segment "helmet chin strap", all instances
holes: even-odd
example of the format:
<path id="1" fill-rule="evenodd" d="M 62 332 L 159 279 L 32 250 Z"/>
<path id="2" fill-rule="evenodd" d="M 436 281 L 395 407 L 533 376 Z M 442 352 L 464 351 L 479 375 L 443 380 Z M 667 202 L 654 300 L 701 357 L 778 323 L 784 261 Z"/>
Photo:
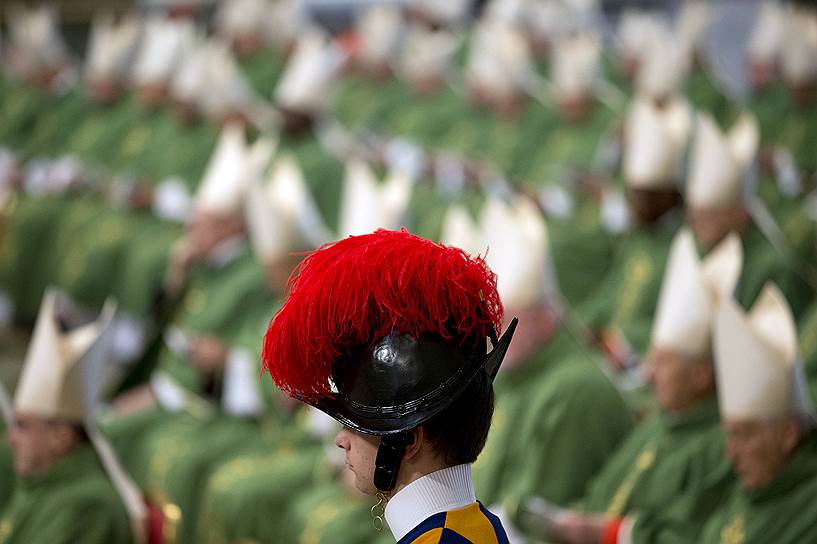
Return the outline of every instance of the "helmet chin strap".
<path id="1" fill-rule="evenodd" d="M 411 430 L 395 434 L 382 436 L 375 461 L 374 484 L 378 490 L 377 494 L 378 502 L 371 510 L 374 528 L 378 531 L 382 531 L 384 524 L 383 517 L 387 500 L 387 494 L 393 490 L 397 483 L 397 479 L 403 456 L 412 439 Z"/>
<path id="2" fill-rule="evenodd" d="M 375 462 L 374 483 L 375 487 L 380 491 L 386 493 L 392 491 L 396 484 L 398 474 L 403 456 L 412 439 L 412 435 L 410 431 L 406 431 L 395 434 L 382 436 Z"/>

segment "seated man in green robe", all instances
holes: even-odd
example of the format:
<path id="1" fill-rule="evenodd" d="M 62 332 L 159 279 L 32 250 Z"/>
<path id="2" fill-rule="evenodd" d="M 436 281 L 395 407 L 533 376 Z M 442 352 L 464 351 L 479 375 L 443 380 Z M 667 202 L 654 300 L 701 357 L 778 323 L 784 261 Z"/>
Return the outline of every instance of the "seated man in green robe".
<path id="1" fill-rule="evenodd" d="M 54 290 L 46 293 L 14 399 L 14 422 L 8 433 L 18 480 L 11 498 L 0 520 L 0 536 L 5 543 L 126 543 L 143 541 L 146 527 L 145 508 L 139 492 L 125 474 L 93 423 L 93 382 L 100 377 L 88 378 L 99 370 L 98 364 L 104 343 L 100 339 L 108 325 L 112 312 L 106 311 L 95 321 L 69 327 L 64 305 Z"/>
<path id="2" fill-rule="evenodd" d="M 561 295 L 553 267 L 548 229 L 541 212 L 527 196 L 517 196 L 506 202 L 495 196 L 489 196 L 481 211 L 479 225 L 470 224 L 464 209 L 454 207 L 448 215 L 442 241 L 464 248 L 475 255 L 486 254 L 486 260 L 497 275 L 497 283 L 506 311 L 520 317 L 518 336 L 507 354 L 506 367 L 497 375 L 495 415 L 485 448 L 474 465 L 474 482 L 481 499 L 498 511 L 498 506 L 507 500 L 530 494 L 542 495 L 553 501 L 567 503 L 581 497 L 587 484 L 602 466 L 607 456 L 631 430 L 632 418 L 621 396 L 604 372 L 599 354 L 583 344 Z"/>
<path id="3" fill-rule="evenodd" d="M 599 543 L 603 535 L 611 542 L 654 542 L 666 539 L 679 542 L 691 542 L 720 496 L 731 482 L 729 467 L 724 458 L 724 448 L 715 395 L 715 373 L 712 360 L 710 327 L 719 299 L 731 293 L 739 276 L 742 258 L 740 244 L 735 236 L 730 237 L 701 262 L 691 232 L 685 228 L 676 237 L 672 245 L 653 327 L 651 350 L 643 368 L 661 410 L 660 414 L 638 427 L 609 459 L 600 473 L 591 483 L 581 505 L 586 514 L 566 510 L 528 523 L 535 536 L 573 543 Z"/>
<path id="4" fill-rule="evenodd" d="M 738 233 L 744 250 L 745 262 L 736 294 L 737 300 L 746 307 L 752 304 L 767 281 L 774 281 L 782 289 L 790 303 L 795 316 L 799 316 L 814 296 L 814 289 L 805 282 L 798 270 L 800 264 L 796 255 L 796 248 L 789 248 L 790 241 L 774 239 L 775 225 L 773 220 L 758 212 L 756 195 L 747 189 L 746 174 L 754 161 L 760 138 L 757 121 L 751 113 L 743 113 L 728 132 L 722 131 L 710 115 L 698 114 L 695 140 L 692 146 L 689 174 L 685 194 L 688 221 L 692 228 L 699 248 L 705 254 L 731 232 Z"/>
<path id="5" fill-rule="evenodd" d="M 817 525 L 813 524 L 817 481 L 817 439 L 814 432 L 814 416 L 797 357 L 796 329 L 792 314 L 781 291 L 772 284 L 767 284 L 754 306 L 746 313 L 733 299 L 724 302 L 715 321 L 714 339 L 718 384 L 718 395 L 727 443 L 726 454 L 740 481 L 728 499 L 714 512 L 698 542 L 752 544 L 772 541 L 783 544 L 817 541 Z"/>

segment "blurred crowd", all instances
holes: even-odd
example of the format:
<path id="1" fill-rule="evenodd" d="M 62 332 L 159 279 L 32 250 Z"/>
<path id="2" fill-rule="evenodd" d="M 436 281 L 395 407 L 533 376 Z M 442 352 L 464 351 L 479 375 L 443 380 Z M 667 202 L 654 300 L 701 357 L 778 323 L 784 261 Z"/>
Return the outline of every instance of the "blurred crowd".
<path id="1" fill-rule="evenodd" d="M 287 280 L 308 251 L 349 235 L 398 228 L 484 256 L 496 276 L 507 319 L 519 317 L 519 327 L 495 385 L 496 405 L 488 442 L 473 469 L 477 497 L 502 518 L 513 542 L 817 543 L 817 447 L 812 402 L 817 386 L 817 3 L 681 1 L 670 10 L 625 10 L 610 18 L 596 0 L 491 0 L 478 9 L 468 0 L 352 4 L 353 25 L 333 33 L 320 26 L 300 0 L 223 0 L 214 4 L 167 0 L 127 13 L 98 13 L 90 24 L 86 51 L 73 51 L 62 37 L 58 11 L 51 6 L 7 6 L 0 49 L 0 329 L 30 334 L 26 355 L 0 393 L 6 442 L 0 448 L 0 543 L 120 542 L 360 544 L 395 540 L 372 527 L 371 502 L 354 488 L 330 418 L 282 395 L 261 371 L 262 336 L 286 292 Z"/>

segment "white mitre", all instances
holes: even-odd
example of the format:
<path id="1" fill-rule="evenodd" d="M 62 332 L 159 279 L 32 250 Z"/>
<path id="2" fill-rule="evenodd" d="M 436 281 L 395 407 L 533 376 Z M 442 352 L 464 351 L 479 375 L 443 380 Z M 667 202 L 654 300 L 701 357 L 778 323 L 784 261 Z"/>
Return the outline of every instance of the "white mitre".
<path id="1" fill-rule="evenodd" d="M 640 60 L 643 54 L 647 50 L 655 35 L 670 32 L 666 21 L 650 13 L 625 8 L 619 19 L 616 35 L 617 48 L 618 54 L 626 59 Z"/>
<path id="2" fill-rule="evenodd" d="M 448 207 L 443 219 L 440 240 L 443 244 L 461 248 L 472 256 L 485 255 L 488 243 L 482 229 L 465 207 L 461 204 L 456 203 Z"/>
<path id="3" fill-rule="evenodd" d="M 316 247 L 330 239 L 327 229 L 323 224 L 311 193 L 304 180 L 302 172 L 294 155 L 287 153 L 281 153 L 275 159 L 268 173 L 266 184 L 262 183 L 261 177 L 250 178 L 245 209 L 251 245 L 259 261 L 267 263 L 272 263 L 285 258 L 292 252 L 304 251 Z"/>
<path id="4" fill-rule="evenodd" d="M 224 0 L 217 4 L 217 9 L 214 18 L 215 25 L 219 35 L 228 38 L 250 35 L 263 34 L 265 30 L 265 19 L 268 15 L 270 10 L 270 2 L 266 0 Z"/>
<path id="5" fill-rule="evenodd" d="M 637 96 L 629 110 L 625 124 L 623 167 L 625 181 L 630 187 L 644 189 L 669 189 L 676 188 L 674 182 L 679 175 L 682 160 L 691 125 L 691 112 L 688 104 L 682 100 L 673 100 L 660 109 L 652 100 Z"/>
<path id="6" fill-rule="evenodd" d="M 480 224 L 487 247 L 486 263 L 497 276 L 497 287 L 502 301 L 506 308 L 527 308 L 544 302 L 557 300 L 558 286 L 550 252 L 548 231 L 544 217 L 534 202 L 522 195 L 515 195 L 509 204 L 495 196 L 489 196 L 480 213 Z"/>
<path id="7" fill-rule="evenodd" d="M 389 63 L 396 51 L 396 47 L 403 23 L 400 9 L 395 5 L 383 4 L 385 5 L 375 5 L 368 8 L 359 16 L 357 23 L 357 31 L 360 41 L 359 61 L 366 67 L 376 67 Z"/>
<path id="8" fill-rule="evenodd" d="M 54 67 L 68 59 L 68 50 L 59 31 L 59 13 L 53 6 L 43 5 L 36 7 L 25 7 L 19 4 L 13 4 L 8 13 L 8 27 L 14 54 L 22 57 L 21 62 L 31 62 L 37 66 L 21 66 L 26 70 L 34 70 L 44 67 Z M 11 59 L 13 65 L 15 58 Z"/>
<path id="9" fill-rule="evenodd" d="M 755 23 L 748 40 L 747 51 L 750 59 L 757 62 L 772 63 L 776 62 L 779 58 L 786 31 L 786 15 L 781 5 L 775 2 L 765 1 L 760 7 Z"/>
<path id="10" fill-rule="evenodd" d="M 712 21 L 712 13 L 708 2 L 703 0 L 687 0 L 681 7 L 675 27 L 677 37 L 684 48 L 688 51 L 693 52 L 702 48 L 704 39 Z"/>
<path id="11" fill-rule="evenodd" d="M 676 37 L 668 28 L 656 29 L 646 44 L 641 56 L 637 71 L 635 85 L 640 93 L 658 99 L 662 99 L 676 95 L 681 91 L 691 66 L 692 55 L 689 46 Z"/>
<path id="12" fill-rule="evenodd" d="M 340 208 L 338 222 L 338 237 L 366 234 L 380 228 L 395 230 L 401 226 L 412 195 L 412 181 L 406 174 L 390 171 L 383 182 L 379 183 L 368 164 L 354 157 L 346 162 L 344 184 L 340 201 Z"/>
<path id="13" fill-rule="evenodd" d="M 131 14 L 125 17 L 116 24 L 111 14 L 97 15 L 93 19 L 85 67 L 86 76 L 92 79 L 117 79 L 124 75 L 133 56 L 142 31 L 141 19 L 136 15 Z"/>
<path id="14" fill-rule="evenodd" d="M 452 57 L 459 47 L 461 40 L 449 31 L 443 30 L 431 30 L 418 25 L 411 25 L 406 34 L 400 57 L 400 69 L 402 76 L 410 81 L 429 79 L 442 79 L 445 75 Z"/>
<path id="15" fill-rule="evenodd" d="M 507 99 L 525 92 L 530 77 L 533 71 L 530 49 L 526 38 L 516 26 L 500 20 L 482 19 L 476 26 L 472 34 L 465 71 L 465 78 L 470 84 L 487 91 L 490 95 Z"/>
<path id="16" fill-rule="evenodd" d="M 727 134 L 723 134 L 712 117 L 707 114 L 699 113 L 696 132 L 691 154 L 690 176 L 686 190 L 687 201 L 693 206 L 705 208 L 725 208 L 735 206 L 743 201 L 742 189 L 745 172 L 750 166 L 756 154 L 760 138 L 758 124 L 753 114 L 744 112 Z"/>
<path id="17" fill-rule="evenodd" d="M 791 8 L 786 17 L 786 28 L 782 45 L 781 68 L 784 79 L 791 84 L 799 84 L 813 81 L 817 76 L 817 24 L 814 17 L 797 9 Z"/>
<path id="18" fill-rule="evenodd" d="M 209 160 L 201 182 L 195 197 L 194 204 L 197 209 L 224 215 L 231 215 L 239 212 L 242 208 L 246 188 L 244 170 L 249 155 L 243 125 L 232 123 L 227 125 L 222 129 L 215 149 Z"/>
<path id="19" fill-rule="evenodd" d="M 783 295 L 775 285 L 770 283 L 766 285 L 751 310 L 747 313 L 730 297 L 721 302 L 715 325 L 714 339 L 717 386 L 721 415 L 726 418 L 753 420 L 777 418 L 792 414 L 796 404 L 795 386 L 797 347 L 796 326 L 788 304 Z"/>
<path id="20" fill-rule="evenodd" d="M 63 419 L 81 423 L 93 407 L 88 404 L 87 379 L 80 361 L 97 341 L 113 315 L 113 307 L 108 305 L 97 320 L 65 333 L 60 330 L 57 313 L 59 295 L 56 290 L 48 289 L 45 294 L 24 363 L 22 373 L 15 393 L 14 407 L 17 412 L 38 416 L 48 419 Z"/>
<path id="21" fill-rule="evenodd" d="M 278 105 L 298 112 L 321 112 L 327 108 L 331 99 L 330 86 L 345 58 L 343 52 L 321 30 L 311 29 L 300 36 L 296 44 L 294 52 L 290 58 L 275 90 L 275 100 Z"/>
<path id="22" fill-rule="evenodd" d="M 656 310 L 652 332 L 652 345 L 684 354 L 692 358 L 704 356 L 710 352 L 712 327 L 720 300 L 732 296 L 740 276 L 743 258 L 742 246 L 739 237 L 732 233 L 718 245 L 701 261 L 698 256 L 693 234 L 687 227 L 675 236 L 669 255 Z"/>
<path id="23" fill-rule="evenodd" d="M 139 49 L 133 70 L 133 78 L 136 85 L 140 86 L 162 84 L 170 80 L 186 52 L 195 46 L 196 32 L 192 22 L 185 20 L 171 20 L 164 18 L 153 18 L 148 20 L 145 27 L 144 36 Z"/>
<path id="24" fill-rule="evenodd" d="M 177 68 L 170 81 L 170 92 L 174 99 L 187 104 L 193 104 L 198 106 L 206 94 L 213 91 L 208 85 L 209 69 L 211 50 L 211 43 L 204 35 L 200 34 L 194 38 L 194 45 L 184 50 L 180 56 Z"/>
<path id="25" fill-rule="evenodd" d="M 599 36 L 594 33 L 585 32 L 559 38 L 554 42 L 551 61 L 551 79 L 558 97 L 563 98 L 573 98 L 578 96 L 593 95 L 601 78 L 601 41 Z"/>

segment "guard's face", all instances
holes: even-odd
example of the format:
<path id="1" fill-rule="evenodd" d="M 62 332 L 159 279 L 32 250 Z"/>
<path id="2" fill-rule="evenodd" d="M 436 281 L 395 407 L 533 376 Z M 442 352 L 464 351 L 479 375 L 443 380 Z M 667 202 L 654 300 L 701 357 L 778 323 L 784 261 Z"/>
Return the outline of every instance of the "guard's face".
<path id="1" fill-rule="evenodd" d="M 361 492 L 367 495 L 375 495 L 377 490 L 373 482 L 374 476 L 375 462 L 380 441 L 378 437 L 362 434 L 345 427 L 336 435 L 336 445 L 345 450 L 345 465 L 354 475 L 355 487 Z"/>
<path id="2" fill-rule="evenodd" d="M 784 465 L 796 443 L 796 438 L 792 439 L 790 426 L 794 424 L 786 419 L 772 421 L 736 420 L 726 418 L 723 424 L 727 442 L 727 456 L 745 488 L 750 489 L 758 489 L 770 484 Z"/>
<path id="3" fill-rule="evenodd" d="M 689 206 L 687 210 L 687 217 L 697 240 L 702 250 L 707 252 L 713 248 L 731 232 L 741 233 L 746 229 L 749 219 L 748 213 L 742 206 L 720 209 L 719 208 L 707 209 Z"/>
<path id="4" fill-rule="evenodd" d="M 22 476 L 41 474 L 47 471 L 58 458 L 58 443 L 57 431 L 54 425 L 42 417 L 30 415 L 18 414 L 13 425 L 8 431 L 8 441 L 13 451 L 15 471 Z"/>

